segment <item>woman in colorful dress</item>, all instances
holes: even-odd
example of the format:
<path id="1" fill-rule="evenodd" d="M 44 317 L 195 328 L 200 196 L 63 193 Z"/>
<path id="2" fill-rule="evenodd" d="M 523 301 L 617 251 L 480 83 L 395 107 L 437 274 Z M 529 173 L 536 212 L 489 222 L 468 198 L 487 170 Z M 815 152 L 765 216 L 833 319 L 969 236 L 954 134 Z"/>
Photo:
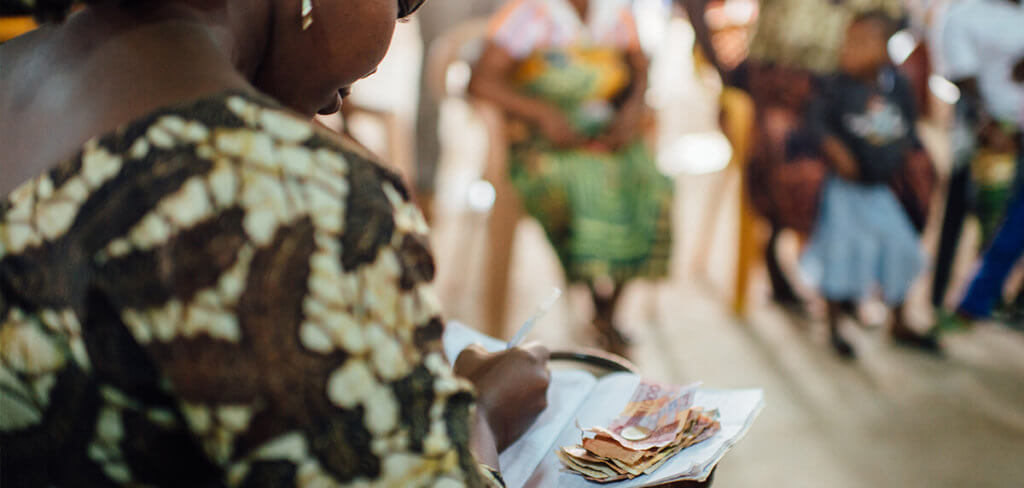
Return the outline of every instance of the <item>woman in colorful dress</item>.
<path id="1" fill-rule="evenodd" d="M 398 177 L 372 161 L 358 147 L 310 124 L 313 114 L 337 111 L 347 87 L 372 71 L 386 52 L 397 18 L 408 16 L 422 2 L 402 0 L 303 0 L 123 1 L 94 2 L 65 20 L 67 2 L 40 1 L 21 6 L 50 24 L 0 46 L 0 359 L 0 487 L 164 486 L 168 487 L 499 486 L 497 452 L 515 440 L 544 408 L 547 376 L 543 349 L 516 349 L 491 356 L 476 348 L 462 355 L 453 373 L 439 345 L 444 326 L 431 284 L 434 272 L 424 224 Z"/>
<path id="2" fill-rule="evenodd" d="M 628 341 L 613 324 L 615 308 L 624 286 L 634 278 L 660 279 L 666 276 L 671 242 L 670 214 L 673 192 L 672 182 L 658 171 L 651 153 L 643 140 L 648 61 L 639 44 L 629 0 L 512 0 L 493 20 L 489 41 L 470 83 L 470 94 L 497 103 L 509 116 L 511 177 L 529 213 L 540 221 L 559 258 L 568 281 L 589 286 L 596 306 L 595 324 L 609 350 L 623 353 Z"/>

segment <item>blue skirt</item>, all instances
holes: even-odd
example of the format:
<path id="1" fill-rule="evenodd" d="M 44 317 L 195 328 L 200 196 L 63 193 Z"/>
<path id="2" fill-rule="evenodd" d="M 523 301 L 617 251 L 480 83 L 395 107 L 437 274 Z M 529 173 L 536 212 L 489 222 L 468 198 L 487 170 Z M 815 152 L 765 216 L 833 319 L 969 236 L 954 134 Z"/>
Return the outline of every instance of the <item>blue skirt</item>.
<path id="1" fill-rule="evenodd" d="M 826 183 L 818 219 L 810 244 L 801 259 L 801 270 L 829 301 L 853 301 L 861 299 L 879 287 L 886 302 L 891 305 L 901 304 L 911 286 L 924 266 L 924 258 L 916 231 L 896 197 L 887 185 L 850 182 L 833 176 Z"/>

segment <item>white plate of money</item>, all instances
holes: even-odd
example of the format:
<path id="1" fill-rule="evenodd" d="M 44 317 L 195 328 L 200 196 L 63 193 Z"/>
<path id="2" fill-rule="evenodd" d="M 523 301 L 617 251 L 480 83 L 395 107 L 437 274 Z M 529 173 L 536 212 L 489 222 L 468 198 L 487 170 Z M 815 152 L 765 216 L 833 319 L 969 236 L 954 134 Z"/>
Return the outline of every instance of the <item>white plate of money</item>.
<path id="1" fill-rule="evenodd" d="M 718 412 L 693 406 L 697 385 L 687 387 L 669 386 L 648 382 L 641 382 L 623 411 L 608 426 L 597 426 L 583 429 L 580 443 L 561 447 L 557 454 L 565 469 L 593 482 L 605 483 L 629 480 L 654 473 L 667 461 L 684 449 L 707 440 L 722 429 L 717 419 Z"/>

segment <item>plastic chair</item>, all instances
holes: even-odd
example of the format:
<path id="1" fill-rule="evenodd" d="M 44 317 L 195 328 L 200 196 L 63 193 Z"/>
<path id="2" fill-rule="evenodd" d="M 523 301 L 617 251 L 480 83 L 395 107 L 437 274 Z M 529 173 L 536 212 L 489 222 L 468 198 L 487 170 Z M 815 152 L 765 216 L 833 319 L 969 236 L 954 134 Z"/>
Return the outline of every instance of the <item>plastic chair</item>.
<path id="1" fill-rule="evenodd" d="M 750 157 L 753 144 L 755 112 L 753 100 L 748 94 L 739 89 L 724 87 L 719 99 L 721 110 L 721 130 L 733 148 L 731 158 L 722 177 L 717 181 L 715 190 L 711 193 L 718 196 L 702 219 L 700 235 L 712 236 L 719 223 L 723 206 L 722 200 L 736 179 L 739 186 L 738 242 L 731 308 L 736 317 L 747 313 L 747 294 L 752 270 L 758 263 L 757 256 L 761 247 L 757 234 L 757 218 L 751 206 L 747 189 L 746 167 Z M 700 267 L 697 271 L 707 279 L 708 271 L 706 267 L 713 245 L 713 239 L 706 239 L 698 248 L 692 261 Z"/>
<path id="2" fill-rule="evenodd" d="M 496 196 L 487 224 L 485 275 L 489 277 L 482 285 L 482 307 L 485 312 L 481 322 L 486 325 L 485 333 L 494 336 L 500 336 L 506 315 L 512 248 L 517 223 L 525 213 L 520 199 L 508 177 L 508 146 L 505 130 L 506 119 L 502 110 L 492 103 L 470 97 L 465 93 L 450 93 L 447 86 L 447 74 L 450 67 L 457 62 L 466 62 L 472 65 L 479 50 L 472 47 L 483 48 L 487 31 L 488 19 L 475 19 L 456 26 L 434 41 L 425 61 L 424 76 L 428 77 L 428 84 L 431 94 L 441 100 L 447 97 L 462 97 L 469 103 L 478 119 L 486 129 L 488 145 L 482 178 L 494 187 Z"/>
<path id="3" fill-rule="evenodd" d="M 4 42 L 19 36 L 36 28 L 37 24 L 32 17 L 26 16 L 18 17 L 0 18 L 0 43 Z"/>

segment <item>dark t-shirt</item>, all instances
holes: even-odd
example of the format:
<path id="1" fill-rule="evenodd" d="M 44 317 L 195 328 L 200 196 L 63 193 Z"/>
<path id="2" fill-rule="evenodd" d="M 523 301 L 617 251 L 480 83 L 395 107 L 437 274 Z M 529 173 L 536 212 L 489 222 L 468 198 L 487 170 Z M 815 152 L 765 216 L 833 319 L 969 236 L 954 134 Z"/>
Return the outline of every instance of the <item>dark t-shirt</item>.
<path id="1" fill-rule="evenodd" d="M 910 151 L 919 146 L 914 127 L 917 115 L 913 94 L 909 82 L 893 68 L 886 68 L 880 73 L 878 82 L 870 85 L 844 74 L 835 75 L 825 81 L 821 98 L 812 106 L 811 119 L 814 128 L 821 136 L 834 135 L 850 149 L 859 166 L 862 183 L 887 183 L 902 167 Z"/>

